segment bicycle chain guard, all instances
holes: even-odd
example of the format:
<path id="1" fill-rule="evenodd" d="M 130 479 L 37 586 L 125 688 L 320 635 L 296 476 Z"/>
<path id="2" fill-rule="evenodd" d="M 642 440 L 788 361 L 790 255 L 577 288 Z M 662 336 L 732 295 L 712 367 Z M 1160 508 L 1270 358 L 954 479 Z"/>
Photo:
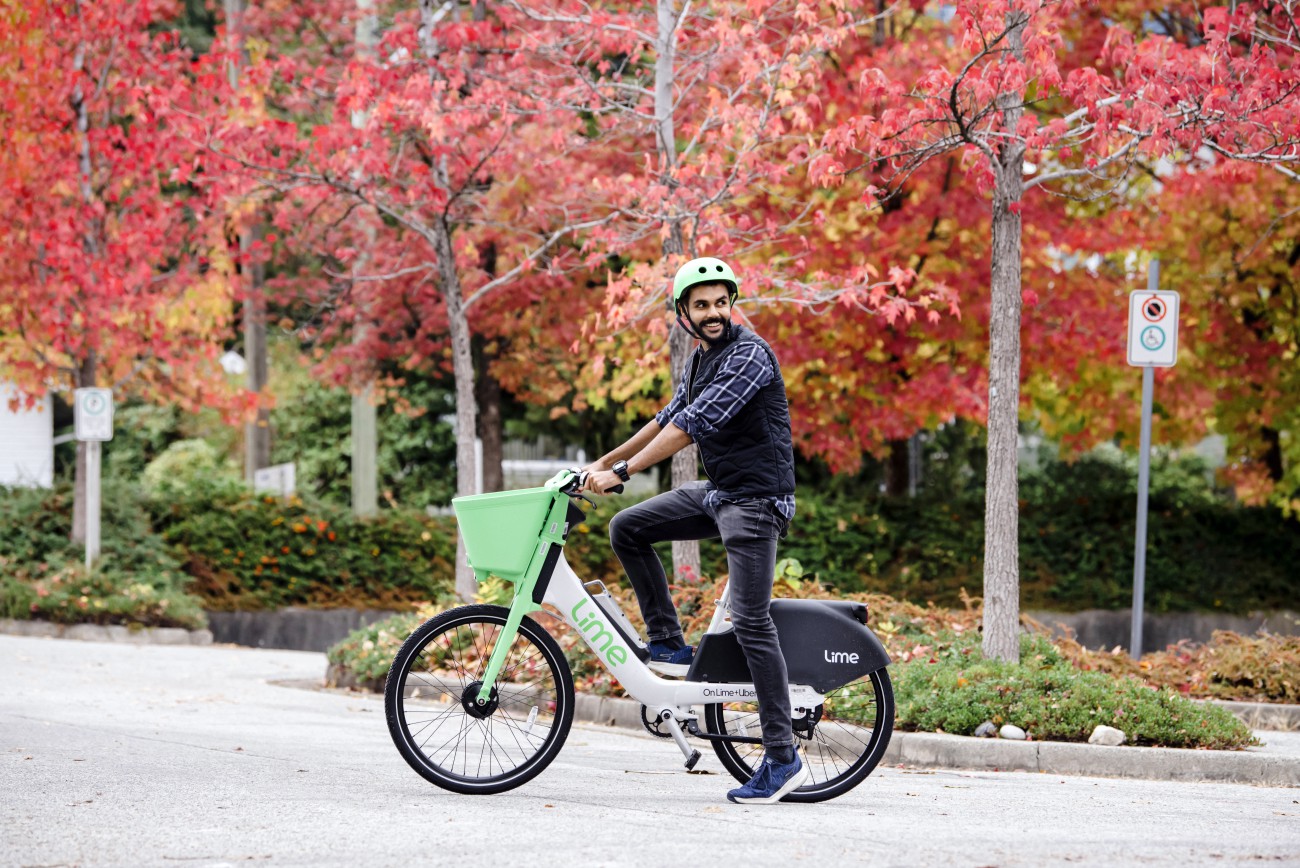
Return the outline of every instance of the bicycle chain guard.
<path id="1" fill-rule="evenodd" d="M 660 729 L 662 725 L 662 721 L 657 718 L 652 722 L 648 716 L 648 710 L 647 706 L 643 704 L 640 709 L 641 720 L 644 728 L 651 734 L 657 737 L 667 739 L 673 738 L 671 732 Z"/>

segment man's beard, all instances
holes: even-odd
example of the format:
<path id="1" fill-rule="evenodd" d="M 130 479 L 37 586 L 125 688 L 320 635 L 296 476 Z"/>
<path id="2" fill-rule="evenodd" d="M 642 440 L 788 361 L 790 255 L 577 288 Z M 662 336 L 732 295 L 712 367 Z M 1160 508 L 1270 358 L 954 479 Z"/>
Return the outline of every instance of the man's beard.
<path id="1" fill-rule="evenodd" d="M 717 318 L 711 318 L 698 324 L 696 328 L 701 340 L 710 345 L 715 345 L 727 342 L 730 337 L 732 329 L 731 323 L 729 319 Z M 723 326 L 717 337 L 709 337 L 704 330 L 711 324 L 720 324 Z"/>

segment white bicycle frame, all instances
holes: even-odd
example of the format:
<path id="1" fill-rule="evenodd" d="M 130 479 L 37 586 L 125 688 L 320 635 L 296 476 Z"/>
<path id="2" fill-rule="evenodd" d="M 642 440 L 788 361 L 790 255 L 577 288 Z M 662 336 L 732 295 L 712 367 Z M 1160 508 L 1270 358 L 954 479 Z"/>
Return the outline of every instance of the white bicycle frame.
<path id="1" fill-rule="evenodd" d="M 752 683 L 711 683 L 662 678 L 651 670 L 626 644 L 605 613 L 596 603 L 561 552 L 542 601 L 553 606 L 567 624 L 576 630 L 597 658 L 631 696 L 645 705 L 650 715 L 674 728 L 674 721 L 691 720 L 697 717 L 690 707 L 721 702 L 756 701 L 757 694 Z M 790 684 L 791 708 L 814 708 L 823 702 L 823 695 L 807 685 Z M 732 629 L 726 614 L 730 591 L 725 591 L 718 603 L 707 633 L 724 633 Z"/>

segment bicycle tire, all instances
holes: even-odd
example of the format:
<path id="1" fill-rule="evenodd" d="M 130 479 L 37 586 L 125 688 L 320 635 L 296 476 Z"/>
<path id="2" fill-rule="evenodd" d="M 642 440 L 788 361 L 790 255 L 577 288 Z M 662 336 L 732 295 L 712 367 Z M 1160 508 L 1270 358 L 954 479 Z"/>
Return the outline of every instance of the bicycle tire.
<path id="1" fill-rule="evenodd" d="M 883 668 L 842 687 L 829 691 L 818 711 L 821 717 L 808 729 L 795 728 L 796 742 L 801 749 L 802 758 L 812 773 L 809 782 L 782 798 L 787 802 L 817 802 L 837 797 L 854 788 L 875 769 L 888 747 L 894 721 L 894 698 L 888 672 Z M 714 734 L 757 736 L 761 733 L 756 702 L 710 704 L 705 707 L 705 721 L 709 732 Z M 762 757 L 763 745 L 714 740 L 712 745 L 723 766 L 741 783 L 749 781 Z"/>
<path id="2" fill-rule="evenodd" d="M 516 788 L 534 778 L 552 762 L 567 738 L 574 711 L 574 688 L 570 670 L 558 643 L 532 619 L 524 617 L 506 658 L 486 709 L 474 702 L 488 658 L 508 614 L 506 607 L 470 604 L 438 614 L 413 631 L 394 658 L 385 686 L 385 710 L 389 731 L 400 754 L 415 771 L 435 785 L 462 794 L 493 794 Z"/>

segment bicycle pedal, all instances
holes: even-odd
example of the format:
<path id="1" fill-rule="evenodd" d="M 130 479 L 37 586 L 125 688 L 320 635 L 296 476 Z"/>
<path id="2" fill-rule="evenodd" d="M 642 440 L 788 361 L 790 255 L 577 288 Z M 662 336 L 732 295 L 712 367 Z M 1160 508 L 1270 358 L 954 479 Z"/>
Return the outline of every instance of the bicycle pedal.
<path id="1" fill-rule="evenodd" d="M 684 764 L 687 771 L 692 771 L 702 756 L 699 750 L 692 750 L 691 754 L 687 759 Z"/>

